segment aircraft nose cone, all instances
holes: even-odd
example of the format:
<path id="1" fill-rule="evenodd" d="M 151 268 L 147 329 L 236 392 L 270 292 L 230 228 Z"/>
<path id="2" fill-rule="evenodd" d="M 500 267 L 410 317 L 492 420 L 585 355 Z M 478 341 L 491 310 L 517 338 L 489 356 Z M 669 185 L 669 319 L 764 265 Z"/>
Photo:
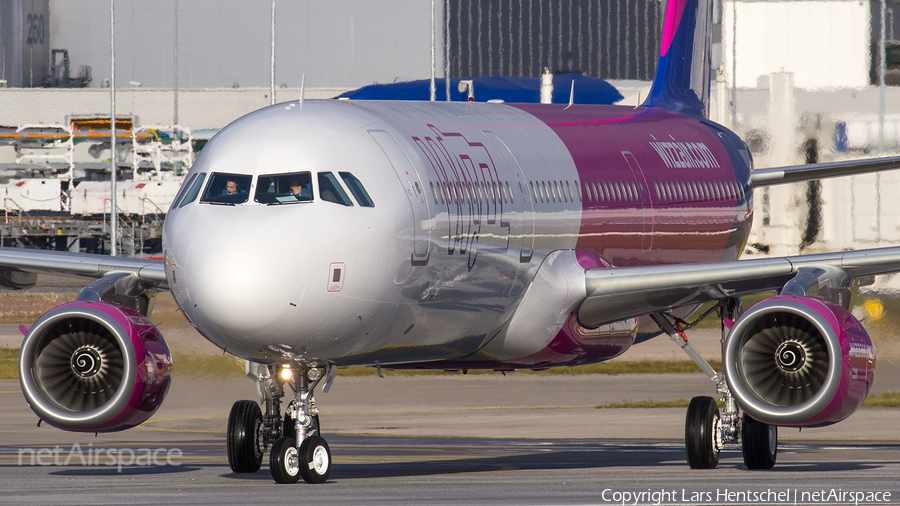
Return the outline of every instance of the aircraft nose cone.
<path id="1" fill-rule="evenodd" d="M 184 310 L 195 324 L 215 335 L 221 335 L 231 339 L 258 335 L 265 332 L 279 321 L 284 321 L 285 313 L 289 310 L 290 284 L 286 283 L 284 273 L 279 271 L 278 262 L 270 245 L 249 233 L 236 235 L 233 226 L 228 232 L 212 230 L 199 234 L 183 262 L 190 302 Z M 296 288 L 301 294 L 303 288 Z"/>

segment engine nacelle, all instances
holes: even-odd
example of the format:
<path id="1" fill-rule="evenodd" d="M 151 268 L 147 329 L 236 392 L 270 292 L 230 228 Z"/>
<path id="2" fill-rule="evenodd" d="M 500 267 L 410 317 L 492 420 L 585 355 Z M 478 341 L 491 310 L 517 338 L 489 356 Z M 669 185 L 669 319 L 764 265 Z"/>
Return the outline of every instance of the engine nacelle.
<path id="1" fill-rule="evenodd" d="M 774 425 L 804 427 L 826 426 L 844 420 L 861 406 L 874 381 L 875 357 L 871 340 L 859 321 L 841 306 L 817 298 L 778 296 L 762 301 L 743 314 L 733 326 L 725 344 L 723 367 L 728 386 L 742 409 L 757 420 Z"/>
<path id="2" fill-rule="evenodd" d="M 20 383 L 27 401 L 35 413 L 47 423 L 64 430 L 91 432 L 110 432 L 128 429 L 145 421 L 156 412 L 169 388 L 172 374 L 172 358 L 165 340 L 150 321 L 141 314 L 118 304 L 102 302 L 72 302 L 53 309 L 42 316 L 31 328 L 22 345 L 19 360 Z"/>

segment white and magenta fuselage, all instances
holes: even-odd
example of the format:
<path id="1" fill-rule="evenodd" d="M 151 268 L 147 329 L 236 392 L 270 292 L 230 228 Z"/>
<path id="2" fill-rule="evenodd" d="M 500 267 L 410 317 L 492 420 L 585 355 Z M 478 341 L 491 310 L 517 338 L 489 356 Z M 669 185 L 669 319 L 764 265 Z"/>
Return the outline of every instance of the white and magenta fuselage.
<path id="1" fill-rule="evenodd" d="M 546 290 L 546 314 L 523 314 L 526 294 L 532 307 L 542 297 L 537 272 L 550 266 L 561 251 L 572 252 L 580 269 L 737 260 L 746 242 L 752 216 L 749 152 L 735 135 L 712 122 L 652 107 L 470 103 L 308 101 L 279 104 L 253 113 L 227 126 L 206 146 L 189 174 L 238 174 L 253 177 L 246 202 L 221 206 L 196 200 L 174 207 L 167 218 L 164 238 L 168 280 L 179 306 L 202 334 L 228 352 L 261 363 L 296 357 L 345 365 L 382 363 L 408 367 L 469 368 L 549 367 L 606 360 L 625 351 L 640 331 L 637 319 L 593 329 L 582 328 L 566 304 L 578 285 Z M 271 175 L 306 171 L 312 174 L 314 200 L 279 206 L 253 198 Z M 324 199 L 315 174 L 351 172 L 362 184 L 375 206 L 367 207 L 343 181 L 351 206 Z"/>

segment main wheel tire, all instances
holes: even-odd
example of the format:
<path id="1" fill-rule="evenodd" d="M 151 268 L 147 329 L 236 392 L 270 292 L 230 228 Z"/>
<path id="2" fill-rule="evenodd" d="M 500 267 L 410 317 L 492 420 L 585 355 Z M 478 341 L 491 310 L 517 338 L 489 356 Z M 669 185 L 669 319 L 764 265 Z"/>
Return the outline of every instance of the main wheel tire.
<path id="1" fill-rule="evenodd" d="M 265 445 L 263 427 L 263 419 L 259 405 L 255 401 L 244 400 L 234 403 L 229 416 L 227 431 L 227 451 L 229 466 L 235 473 L 254 473 L 260 469 L 265 451 Z"/>
<path id="2" fill-rule="evenodd" d="M 743 460 L 748 469 L 757 470 L 770 469 L 775 465 L 777 456 L 777 426 L 760 422 L 745 414 L 741 426 Z"/>
<path id="3" fill-rule="evenodd" d="M 719 449 L 716 443 L 716 426 L 719 419 L 719 409 L 713 397 L 694 397 L 691 401 L 687 411 L 685 427 L 685 442 L 687 462 L 692 469 L 712 469 L 717 466 L 719 459 Z"/>
<path id="4" fill-rule="evenodd" d="M 276 483 L 285 484 L 297 483 L 301 475 L 301 471 L 299 453 L 293 437 L 280 437 L 273 445 L 270 456 L 270 468 L 271 474 Z"/>
<path id="5" fill-rule="evenodd" d="M 330 449 L 325 439 L 319 436 L 312 436 L 305 439 L 301 446 L 299 451 L 300 457 L 300 473 L 306 482 L 312 484 L 324 483 L 329 478 L 332 463 Z"/>

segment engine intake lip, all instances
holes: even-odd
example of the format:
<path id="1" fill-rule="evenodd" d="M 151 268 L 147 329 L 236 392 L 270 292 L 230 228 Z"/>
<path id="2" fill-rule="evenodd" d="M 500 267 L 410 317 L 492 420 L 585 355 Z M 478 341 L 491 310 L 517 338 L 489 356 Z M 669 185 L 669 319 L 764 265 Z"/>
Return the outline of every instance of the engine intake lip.
<path id="1" fill-rule="evenodd" d="M 806 303 L 794 299 L 781 298 L 777 300 L 763 301 L 750 309 L 742 316 L 731 330 L 726 341 L 723 366 L 725 378 L 729 388 L 743 410 L 758 420 L 769 423 L 796 423 L 804 421 L 826 409 L 835 396 L 840 385 L 842 356 L 836 331 L 819 310 L 827 311 L 827 306 L 814 299 L 806 299 Z M 786 313 L 802 317 L 813 325 L 821 337 L 828 355 L 828 365 L 821 387 L 808 400 L 792 405 L 779 405 L 768 399 L 754 388 L 754 381 L 744 368 L 744 347 L 753 336 L 751 332 L 758 321 L 773 313 Z M 807 360 L 791 362 L 790 358 L 777 356 L 773 352 L 772 367 L 783 374 L 800 374 L 809 364 Z M 778 347 L 777 352 L 803 352 L 807 358 L 809 350 L 804 348 L 803 344 L 789 340 Z"/>
<path id="2" fill-rule="evenodd" d="M 64 426 L 77 429 L 87 429 L 107 423 L 118 415 L 127 407 L 135 388 L 137 378 L 135 349 L 127 330 L 110 315 L 99 309 L 85 305 L 56 308 L 40 318 L 30 330 L 21 349 L 19 359 L 20 384 L 32 409 L 51 425 Z M 54 398 L 50 388 L 44 385 L 39 373 L 38 354 L 42 346 L 46 345 L 44 337 L 56 324 L 71 318 L 81 318 L 91 320 L 105 327 L 109 332 L 121 352 L 124 365 L 123 375 L 116 391 L 108 401 L 93 409 L 85 411 L 75 411 Z M 79 377 L 78 372 L 73 364 L 73 377 Z"/>

